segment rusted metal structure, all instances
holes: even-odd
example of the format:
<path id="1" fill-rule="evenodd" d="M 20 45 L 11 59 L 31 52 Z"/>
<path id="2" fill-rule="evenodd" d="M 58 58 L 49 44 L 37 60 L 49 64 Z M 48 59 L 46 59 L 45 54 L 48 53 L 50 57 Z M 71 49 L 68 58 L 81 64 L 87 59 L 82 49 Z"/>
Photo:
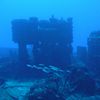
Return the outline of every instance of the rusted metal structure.
<path id="1" fill-rule="evenodd" d="M 39 20 L 38 18 L 34 17 L 31 18 L 27 20 L 25 19 L 16 19 L 12 21 L 12 31 L 13 41 L 16 43 L 18 43 L 19 49 L 19 59 L 21 62 L 22 63 L 27 64 L 28 62 L 27 45 L 33 45 L 34 65 L 35 64 L 42 64 L 47 65 L 60 66 L 64 68 L 64 67 L 68 66 L 71 62 L 72 49 L 73 35 L 73 30 L 72 24 L 73 26 L 72 18 L 68 18 L 67 20 L 60 19 L 60 20 L 53 17 L 49 18 L 49 20 Z"/>
<path id="2" fill-rule="evenodd" d="M 89 35 L 88 42 L 88 58 L 89 66 L 94 72 L 100 76 L 100 31 L 95 31 L 97 32 L 93 32 Z"/>

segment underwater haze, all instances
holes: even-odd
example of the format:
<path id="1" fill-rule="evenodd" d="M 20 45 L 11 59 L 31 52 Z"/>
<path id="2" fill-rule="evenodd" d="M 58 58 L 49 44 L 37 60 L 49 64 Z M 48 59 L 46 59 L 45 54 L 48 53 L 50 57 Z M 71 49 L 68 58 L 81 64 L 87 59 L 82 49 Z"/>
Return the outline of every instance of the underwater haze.
<path id="1" fill-rule="evenodd" d="M 57 18 L 61 18 L 62 16 L 65 20 L 66 19 L 69 17 L 73 17 L 73 27 L 74 43 L 73 43 L 75 48 L 76 45 L 85 45 L 87 44 L 87 40 L 88 36 L 89 35 L 91 31 L 98 30 L 100 29 L 100 19 L 99 21 L 100 15 L 100 1 L 98 0 L 0 0 L 0 47 L 16 47 L 16 46 L 12 41 L 11 23 L 12 20 L 15 19 L 19 19 L 24 18 L 22 19 L 27 19 L 30 17 L 35 16 L 40 18 L 41 19 L 49 19 L 50 16 L 53 15 Z"/>
<path id="2" fill-rule="evenodd" d="M 100 0 L 0 0 L 0 100 L 100 100 Z"/>

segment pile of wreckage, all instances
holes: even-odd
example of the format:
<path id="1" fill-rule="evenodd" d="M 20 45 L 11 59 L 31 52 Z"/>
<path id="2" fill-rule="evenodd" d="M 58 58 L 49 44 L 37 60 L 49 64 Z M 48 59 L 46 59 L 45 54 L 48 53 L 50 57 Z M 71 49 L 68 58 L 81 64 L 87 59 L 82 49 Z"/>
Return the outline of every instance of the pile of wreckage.
<path id="1" fill-rule="evenodd" d="M 68 70 L 64 71 L 54 66 L 51 66 L 47 67 L 42 65 L 39 67 L 40 66 L 36 66 L 26 65 L 29 67 L 33 69 L 34 71 L 34 68 L 48 74 L 46 78 L 34 80 L 24 81 L 23 82 L 19 80 L 20 81 L 8 80 L 4 80 L 2 77 L 0 80 L 0 100 L 5 100 L 3 99 L 10 100 L 67 100 L 79 100 L 80 97 L 81 99 L 82 100 L 88 100 L 85 98 L 95 98 L 91 100 L 97 100 L 97 98 L 100 98 L 100 81 L 99 79 L 95 79 L 89 71 L 84 67 L 80 65 L 77 65 L 77 67 L 74 65 L 70 66 L 70 67 Z"/>

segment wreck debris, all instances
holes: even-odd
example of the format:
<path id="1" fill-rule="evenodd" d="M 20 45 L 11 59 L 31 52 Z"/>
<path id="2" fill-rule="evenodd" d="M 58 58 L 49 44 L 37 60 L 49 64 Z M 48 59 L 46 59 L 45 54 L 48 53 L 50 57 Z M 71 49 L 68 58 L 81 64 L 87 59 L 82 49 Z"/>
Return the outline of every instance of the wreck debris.
<path id="1" fill-rule="evenodd" d="M 27 20 L 25 19 L 16 19 L 12 21 L 12 37 L 14 42 L 17 43 L 18 43 L 19 49 L 19 62 L 25 66 L 25 65 L 30 63 L 28 54 L 27 49 L 27 45 L 33 45 L 33 49 L 34 63 L 35 65 L 42 64 L 40 63 L 47 65 L 57 66 L 61 67 L 65 69 L 67 66 L 71 64 L 72 47 L 73 37 L 73 25 L 72 18 L 68 18 L 67 20 L 61 19 L 57 19 L 53 17 L 52 17 L 48 20 L 39 20 L 39 19 L 35 17 L 31 17 L 31 18 Z"/>
<path id="2" fill-rule="evenodd" d="M 90 70 L 91 70 L 97 75 L 100 77 L 100 31 L 94 31 L 96 32 L 92 32 L 89 36 L 88 41 L 88 63 Z"/>

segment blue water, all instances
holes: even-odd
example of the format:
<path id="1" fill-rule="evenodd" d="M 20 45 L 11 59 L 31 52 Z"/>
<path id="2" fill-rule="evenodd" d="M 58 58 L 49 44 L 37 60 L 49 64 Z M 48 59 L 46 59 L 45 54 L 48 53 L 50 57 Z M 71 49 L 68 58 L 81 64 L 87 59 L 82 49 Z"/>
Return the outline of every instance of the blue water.
<path id="1" fill-rule="evenodd" d="M 8 85 L 7 82 L 12 81 L 21 82 L 27 82 L 31 81 L 34 85 L 30 87 L 27 87 L 29 90 L 24 96 L 28 98 L 27 100 L 65 100 L 65 99 L 75 95 L 79 99 L 78 97 L 82 98 L 96 95 L 100 96 L 100 37 L 100 10 L 100 0 L 0 0 L 0 95 L 2 88 L 5 92 L 5 89 L 12 89 L 12 87 L 8 87 L 14 83 Z M 19 100 L 20 97 L 14 97 L 13 94 L 8 91 L 9 97 Z M 24 86 L 17 86 L 22 88 Z M 20 99 L 23 100 L 25 99 Z"/>

